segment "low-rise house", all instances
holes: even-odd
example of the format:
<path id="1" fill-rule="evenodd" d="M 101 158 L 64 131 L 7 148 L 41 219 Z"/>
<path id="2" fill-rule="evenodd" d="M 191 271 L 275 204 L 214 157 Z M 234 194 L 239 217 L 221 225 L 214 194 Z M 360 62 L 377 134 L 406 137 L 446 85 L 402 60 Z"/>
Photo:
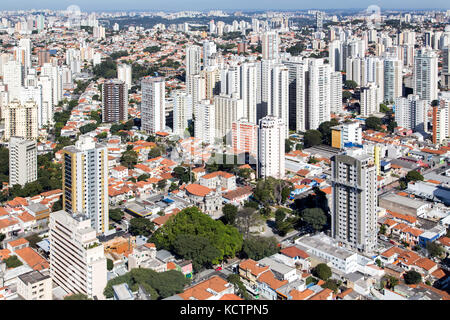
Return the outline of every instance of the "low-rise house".
<path id="1" fill-rule="evenodd" d="M 224 296 L 234 300 L 239 300 L 234 297 L 232 299 L 230 295 L 234 295 L 234 285 L 230 283 L 218 276 L 214 276 L 193 286 L 188 288 L 183 292 L 176 295 L 178 299 L 183 300 L 221 300 Z"/>
<path id="2" fill-rule="evenodd" d="M 281 260 L 290 266 L 300 266 L 301 270 L 305 271 L 309 271 L 311 267 L 311 263 L 309 255 L 307 253 L 296 246 L 289 246 L 291 247 L 287 247 L 280 250 L 280 254 L 276 254 L 277 257 L 280 256 Z"/>
<path id="3" fill-rule="evenodd" d="M 52 300 L 52 281 L 49 274 L 44 274 L 36 270 L 34 270 L 27 273 L 18 276 L 17 287 L 17 293 L 26 300 Z"/>
<path id="4" fill-rule="evenodd" d="M 190 184 L 185 187 L 186 193 L 189 199 L 194 205 L 198 206 L 200 210 L 212 216 L 220 215 L 222 207 L 222 197 L 218 189 L 213 190 L 205 186 L 199 184 L 193 183 L 195 184 Z"/>

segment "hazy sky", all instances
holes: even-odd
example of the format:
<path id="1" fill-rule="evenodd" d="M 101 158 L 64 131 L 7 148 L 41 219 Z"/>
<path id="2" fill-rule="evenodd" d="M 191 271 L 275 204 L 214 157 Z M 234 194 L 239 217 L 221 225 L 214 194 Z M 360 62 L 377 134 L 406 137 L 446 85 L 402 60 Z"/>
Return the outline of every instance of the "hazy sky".
<path id="1" fill-rule="evenodd" d="M 79 5 L 82 11 L 101 10 L 194 10 L 219 9 L 237 9 L 248 10 L 253 9 L 257 10 L 276 9 L 288 10 L 291 9 L 307 9 L 311 8 L 320 9 L 345 8 L 365 8 L 372 4 L 376 4 L 382 8 L 389 9 L 416 9 L 431 8 L 450 9 L 450 1 L 446 0 L 434 0 L 430 1 L 418 0 L 317 0 L 313 1 L 297 0 L 191 0 L 36 0 L 0 0 L 0 10 L 33 9 L 64 9 L 72 4 Z"/>

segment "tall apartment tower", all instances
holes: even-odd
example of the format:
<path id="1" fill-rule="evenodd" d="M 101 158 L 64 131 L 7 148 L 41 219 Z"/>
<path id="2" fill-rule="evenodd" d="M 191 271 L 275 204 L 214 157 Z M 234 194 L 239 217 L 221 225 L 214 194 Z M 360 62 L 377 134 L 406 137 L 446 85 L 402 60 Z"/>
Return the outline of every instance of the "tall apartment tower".
<path id="1" fill-rule="evenodd" d="M 178 135 L 183 136 L 190 123 L 193 119 L 193 111 L 192 96 L 188 94 L 184 91 L 176 90 L 178 91 L 174 91 L 172 95 L 174 103 L 173 116 L 173 132 Z"/>
<path id="2" fill-rule="evenodd" d="M 20 62 L 12 60 L 6 62 L 3 66 L 3 84 L 7 85 L 9 96 L 9 101 L 13 101 L 15 99 L 20 99 L 21 88 L 24 82 L 24 68 Z"/>
<path id="3" fill-rule="evenodd" d="M 109 208 L 108 193 L 108 154 L 106 146 L 94 142 L 93 138 L 86 136 L 81 136 L 74 146 L 68 146 L 63 149 L 64 156 L 63 167 L 63 210 L 73 215 L 82 214 L 91 220 L 91 227 L 99 234 L 103 233 L 109 230 L 109 217 L 108 212 Z"/>
<path id="4" fill-rule="evenodd" d="M 195 138 L 199 139 L 208 144 L 213 144 L 215 140 L 215 122 L 216 118 L 215 113 L 215 108 L 214 104 L 210 104 L 210 100 L 203 100 L 198 104 L 194 106 L 195 123 L 194 130 L 194 134 Z"/>
<path id="5" fill-rule="evenodd" d="M 279 42 L 278 35 L 276 31 L 268 31 L 261 35 L 262 41 L 262 59 L 265 60 L 277 59 L 278 58 L 279 46 Z"/>
<path id="6" fill-rule="evenodd" d="M 414 94 L 418 95 L 424 101 L 429 104 L 434 100 L 437 99 L 438 93 L 438 57 L 436 53 L 432 50 L 428 48 L 423 48 L 417 51 L 414 60 Z"/>
<path id="7" fill-rule="evenodd" d="M 270 114 L 281 119 L 285 126 L 285 138 L 289 138 L 289 71 L 287 67 L 282 64 L 277 64 L 273 66 L 271 74 L 271 103 Z"/>
<path id="8" fill-rule="evenodd" d="M 154 134 L 159 131 L 164 131 L 166 126 L 165 115 L 165 82 L 163 77 L 146 77 L 141 82 L 142 97 L 141 108 L 142 129 L 148 134 Z"/>
<path id="9" fill-rule="evenodd" d="M 92 299 L 104 300 L 103 291 L 107 283 L 107 265 L 104 253 L 104 246 L 101 244 L 96 236 L 96 231 L 92 228 L 90 219 L 83 215 L 72 215 L 62 210 L 51 213 L 49 226 L 50 232 L 50 275 L 53 282 L 60 286 L 67 292 L 71 294 L 83 294 Z"/>
<path id="10" fill-rule="evenodd" d="M 242 118 L 232 123 L 232 147 L 235 154 L 246 153 L 256 158 L 258 151 L 258 125 L 248 121 L 246 118 Z"/>
<path id="11" fill-rule="evenodd" d="M 232 123 L 236 121 L 244 116 L 244 109 L 243 100 L 238 98 L 238 95 L 235 94 L 231 95 L 219 95 L 214 98 L 215 112 L 215 138 L 221 139 L 225 136 L 227 136 L 227 143 L 231 144 L 231 135 Z"/>
<path id="12" fill-rule="evenodd" d="M 9 140 L 11 136 L 21 137 L 27 139 L 38 139 L 38 112 L 36 103 L 33 101 L 29 101 L 22 105 L 19 100 L 14 100 L 4 108 L 5 116 L 5 127 L 4 140 Z"/>
<path id="13" fill-rule="evenodd" d="M 332 71 L 340 71 L 346 69 L 341 65 L 342 55 L 342 44 L 340 40 L 334 40 L 329 43 L 329 61 Z"/>
<path id="14" fill-rule="evenodd" d="M 324 13 L 320 11 L 317 11 L 316 14 L 316 29 L 317 31 L 321 31 L 323 28 L 323 23 Z"/>
<path id="15" fill-rule="evenodd" d="M 10 186 L 18 184 L 23 187 L 25 184 L 37 180 L 37 146 L 36 141 L 23 139 L 18 137 L 11 137 L 9 143 L 9 182 Z"/>
<path id="16" fill-rule="evenodd" d="M 132 69 L 131 65 L 125 64 L 119 64 L 117 67 L 117 71 L 118 75 L 117 78 L 125 83 L 127 88 L 127 92 L 131 89 L 132 83 Z"/>
<path id="17" fill-rule="evenodd" d="M 408 95 L 407 99 L 403 97 L 398 97 L 395 101 L 395 120 L 398 126 L 415 131 L 423 132 L 427 131 L 426 124 L 427 126 L 427 105 L 425 101 L 421 100 L 418 95 Z"/>
<path id="18" fill-rule="evenodd" d="M 258 176 L 261 178 L 274 177 L 272 178 L 282 179 L 285 174 L 285 125 L 282 119 L 269 115 L 259 120 L 258 139 Z"/>
<path id="19" fill-rule="evenodd" d="M 257 89 L 258 91 L 257 83 L 257 79 L 258 73 L 256 64 L 247 63 L 243 63 L 240 68 L 241 74 L 241 78 L 240 82 L 241 86 L 241 97 L 243 101 L 244 105 L 244 115 L 248 120 L 250 122 L 256 125 L 257 123 Z"/>
<path id="20" fill-rule="evenodd" d="M 210 59 L 212 55 L 216 53 L 216 44 L 212 41 L 205 40 L 203 43 L 203 64 L 205 68 L 214 64 L 214 60 L 212 59 Z"/>
<path id="21" fill-rule="evenodd" d="M 377 222 L 376 205 L 377 201 L 376 170 L 372 156 L 362 153 L 356 154 L 341 154 L 337 155 L 332 158 L 332 201 L 331 205 L 332 233 L 332 237 L 350 247 L 366 253 L 373 253 L 376 247 L 377 241 Z"/>
<path id="22" fill-rule="evenodd" d="M 379 111 L 379 106 L 382 100 L 380 93 L 379 87 L 373 82 L 369 82 L 365 87 L 360 87 L 360 115 L 367 117 Z"/>
<path id="23" fill-rule="evenodd" d="M 433 126 L 432 139 L 433 144 L 437 144 L 442 145 L 446 139 L 450 138 L 450 120 L 449 107 L 444 104 L 442 99 L 439 105 L 432 107 L 432 122 Z"/>
<path id="24" fill-rule="evenodd" d="M 343 109 L 342 108 L 342 90 L 343 84 L 342 79 L 342 75 L 339 71 L 335 72 L 332 71 L 330 74 L 330 109 L 332 113 L 338 114 L 342 113 Z"/>
<path id="25" fill-rule="evenodd" d="M 102 121 L 105 122 L 116 123 L 120 121 L 126 121 L 128 118 L 128 91 L 126 83 L 124 81 L 115 79 L 111 79 L 106 81 L 103 85 L 102 90 Z"/>
<path id="26" fill-rule="evenodd" d="M 199 74 L 201 69 L 201 55 L 202 49 L 201 47 L 196 45 L 192 45 L 187 47 L 186 50 L 185 62 L 186 68 L 186 87 L 188 92 L 190 92 L 191 81 L 190 76 Z"/>
<path id="27" fill-rule="evenodd" d="M 309 71 L 308 80 L 308 89 L 307 111 L 306 116 L 308 129 L 317 129 L 321 123 L 330 120 L 331 107 L 330 86 L 330 66 L 324 63 L 324 59 L 311 59 L 309 62 L 308 73 Z"/>
<path id="28" fill-rule="evenodd" d="M 392 57 L 387 57 L 384 61 L 384 82 L 383 86 L 384 90 L 384 101 L 390 102 L 395 100 L 398 97 L 402 96 L 402 64 L 403 66 L 402 60 Z"/>

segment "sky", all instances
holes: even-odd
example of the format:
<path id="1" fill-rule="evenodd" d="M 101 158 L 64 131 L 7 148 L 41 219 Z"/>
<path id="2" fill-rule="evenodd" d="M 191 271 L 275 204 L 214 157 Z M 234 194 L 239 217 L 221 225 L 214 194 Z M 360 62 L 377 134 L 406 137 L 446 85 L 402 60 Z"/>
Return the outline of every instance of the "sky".
<path id="1" fill-rule="evenodd" d="M 79 5 L 82 11 L 92 11 L 137 10 L 207 10 L 212 9 L 263 10 L 277 9 L 282 10 L 305 9 L 337 9 L 360 8 L 366 8 L 370 5 L 374 4 L 379 6 L 383 9 L 422 9 L 429 8 L 450 9 L 450 1 L 446 0 L 434 0 L 430 1 L 418 0 L 317 0 L 313 1 L 297 0 L 202 0 L 37 0 L 0 0 L 0 10 L 39 9 L 53 9 L 62 10 L 73 4 Z"/>

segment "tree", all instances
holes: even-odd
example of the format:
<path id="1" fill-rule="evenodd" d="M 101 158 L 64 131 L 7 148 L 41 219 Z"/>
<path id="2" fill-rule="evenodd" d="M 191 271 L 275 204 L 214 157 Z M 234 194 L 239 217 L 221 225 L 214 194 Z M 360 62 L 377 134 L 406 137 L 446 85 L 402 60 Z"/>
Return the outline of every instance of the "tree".
<path id="1" fill-rule="evenodd" d="M 330 120 L 332 121 L 326 121 L 320 124 L 318 130 L 321 133 L 322 137 L 322 143 L 330 146 L 331 144 L 331 127 L 338 125 L 340 123 L 335 119 Z"/>
<path id="2" fill-rule="evenodd" d="M 266 237 L 255 236 L 251 236 L 246 239 L 244 239 L 242 251 L 242 255 L 246 258 L 252 259 L 256 261 L 261 259 L 265 257 L 271 256 L 279 251 L 278 244 L 277 240 L 273 237 L 268 238 Z"/>
<path id="3" fill-rule="evenodd" d="M 6 267 L 9 268 L 15 268 L 20 266 L 24 264 L 18 259 L 19 258 L 15 255 L 12 255 L 8 258 L 3 260 L 4 263 L 6 263 Z"/>
<path id="4" fill-rule="evenodd" d="M 344 83 L 344 88 L 353 90 L 354 89 L 357 87 L 358 87 L 358 85 L 355 81 L 351 80 L 346 80 Z"/>
<path id="5" fill-rule="evenodd" d="M 439 244 L 435 242 L 429 241 L 428 241 L 426 245 L 426 248 L 428 252 L 431 257 L 438 257 L 442 256 L 444 252 L 444 248 Z"/>
<path id="6" fill-rule="evenodd" d="M 308 209 L 304 209 L 301 213 L 301 217 L 303 221 L 304 221 L 313 228 L 317 231 L 321 230 L 326 223 L 327 222 L 327 218 L 323 210 L 319 208 L 306 208 Z"/>
<path id="7" fill-rule="evenodd" d="M 258 225 L 258 222 L 260 222 L 260 216 L 257 210 L 253 209 L 255 208 L 246 207 L 239 211 L 236 218 L 235 224 L 239 231 L 243 236 L 244 239 L 248 238 L 250 234 L 250 230 L 252 226 Z"/>
<path id="8" fill-rule="evenodd" d="M 407 181 L 407 182 L 414 181 L 423 181 L 424 179 L 424 177 L 419 172 L 415 170 L 410 170 L 405 177 Z"/>
<path id="9" fill-rule="evenodd" d="M 120 162 L 121 164 L 129 169 L 131 169 L 137 164 L 138 160 L 138 155 L 135 151 L 131 150 L 126 150 L 122 155 L 120 159 Z"/>
<path id="10" fill-rule="evenodd" d="M 147 292 L 151 294 L 152 299 L 163 299 L 178 293 L 183 292 L 185 285 L 189 283 L 189 279 L 186 279 L 184 275 L 180 272 L 175 270 L 171 270 L 163 272 L 157 272 L 153 270 L 144 268 L 136 268 L 121 276 L 119 276 L 109 281 L 103 292 L 106 298 L 112 298 L 114 293 L 112 286 L 123 283 L 127 283 L 131 290 L 134 291 L 138 290 L 139 286 L 142 286 Z"/>
<path id="11" fill-rule="evenodd" d="M 390 111 L 390 110 L 385 104 L 381 103 L 380 105 L 380 109 L 379 111 L 383 113 L 391 112 Z"/>
<path id="12" fill-rule="evenodd" d="M 307 148 L 321 144 L 322 140 L 322 134 L 317 130 L 307 130 L 303 138 L 303 143 L 306 149 Z"/>
<path id="13" fill-rule="evenodd" d="M 159 190 L 161 190 L 165 189 L 165 188 L 167 185 L 167 180 L 163 179 L 159 181 L 158 180 L 157 186 Z"/>
<path id="14" fill-rule="evenodd" d="M 70 295 L 64 297 L 64 300 L 91 300 L 93 299 L 89 299 L 87 295 L 79 293 L 78 294 L 74 294 Z"/>
<path id="15" fill-rule="evenodd" d="M 207 238 L 195 235 L 189 234 L 179 234 L 176 238 L 173 244 L 174 252 L 179 256 L 187 260 L 192 260 L 193 267 L 195 271 L 199 271 L 205 267 L 212 267 L 213 261 L 217 261 L 219 258 L 221 253 L 216 247 L 211 244 Z"/>
<path id="16" fill-rule="evenodd" d="M 285 139 L 285 152 L 288 153 L 292 150 L 292 146 L 291 148 L 292 142 L 289 140 L 291 139 Z"/>
<path id="17" fill-rule="evenodd" d="M 107 270 L 110 271 L 113 269 L 114 265 L 113 260 L 112 260 L 108 258 L 107 259 Z"/>
<path id="18" fill-rule="evenodd" d="M 371 116 L 372 117 L 368 117 L 365 122 L 365 125 L 367 129 L 371 129 L 377 131 L 381 129 L 382 122 L 380 118 L 375 117 Z"/>
<path id="19" fill-rule="evenodd" d="M 237 294 L 246 300 L 250 300 L 250 297 L 245 286 L 241 280 L 240 276 L 237 274 L 231 274 L 227 277 L 227 281 L 232 284 L 234 285 L 235 290 L 237 290 Z"/>
<path id="20" fill-rule="evenodd" d="M 343 91 L 342 96 L 344 99 L 350 99 L 352 97 L 352 93 L 349 91 Z"/>
<path id="21" fill-rule="evenodd" d="M 148 219 L 139 217 L 140 218 L 132 218 L 130 221 L 129 229 L 129 233 L 135 236 L 140 235 L 142 235 L 146 237 L 149 237 L 152 233 L 154 229 L 154 223 L 152 222 Z"/>
<path id="22" fill-rule="evenodd" d="M 226 204 L 222 207 L 223 219 L 225 224 L 228 224 L 233 225 L 236 219 L 238 211 L 238 208 L 235 206 L 231 204 Z"/>
<path id="23" fill-rule="evenodd" d="M 24 238 L 29 242 L 30 247 L 37 249 L 37 243 L 43 240 L 44 239 L 37 234 L 38 233 L 34 233 Z"/>
<path id="24" fill-rule="evenodd" d="M 142 175 L 138 176 L 137 181 L 143 181 L 148 179 L 149 178 L 151 177 L 147 174 L 140 174 Z"/>
<path id="25" fill-rule="evenodd" d="M 216 248 L 220 251 L 220 255 L 211 263 L 215 264 L 227 256 L 232 257 L 242 249 L 242 237 L 234 226 L 224 225 L 222 221 L 213 219 L 208 215 L 204 214 L 198 207 L 190 207 L 184 209 L 177 214 L 170 217 L 168 221 L 163 226 L 156 230 L 149 241 L 153 242 L 159 248 L 163 248 L 170 251 L 174 249 L 174 244 L 178 235 L 183 234 L 187 234 L 194 235 L 205 238 Z"/>
<path id="26" fill-rule="evenodd" d="M 0 233 L 0 244 L 6 237 L 6 235 L 2 233 Z"/>
<path id="27" fill-rule="evenodd" d="M 322 288 L 327 288 L 331 290 L 336 294 L 338 291 L 339 285 L 337 281 L 333 279 L 328 279 L 322 286 Z"/>
<path id="28" fill-rule="evenodd" d="M 416 271 L 412 270 L 410 270 L 404 274 L 404 279 L 406 284 L 417 284 L 422 282 L 422 278 L 421 274 Z"/>
<path id="29" fill-rule="evenodd" d="M 325 281 L 326 281 L 331 277 L 332 273 L 330 268 L 327 264 L 323 263 L 319 263 L 312 271 L 313 275 Z"/>
<path id="30" fill-rule="evenodd" d="M 124 215 L 123 211 L 121 209 L 117 208 L 118 209 L 109 209 L 109 218 L 114 221 L 116 222 L 120 222 L 122 219 L 122 218 Z"/>
<path id="31" fill-rule="evenodd" d="M 386 233 L 386 225 L 382 224 L 380 227 L 379 233 L 383 235 Z"/>
<path id="32" fill-rule="evenodd" d="M 387 279 L 389 288 L 392 289 L 399 283 L 399 279 L 393 276 L 388 276 Z"/>

